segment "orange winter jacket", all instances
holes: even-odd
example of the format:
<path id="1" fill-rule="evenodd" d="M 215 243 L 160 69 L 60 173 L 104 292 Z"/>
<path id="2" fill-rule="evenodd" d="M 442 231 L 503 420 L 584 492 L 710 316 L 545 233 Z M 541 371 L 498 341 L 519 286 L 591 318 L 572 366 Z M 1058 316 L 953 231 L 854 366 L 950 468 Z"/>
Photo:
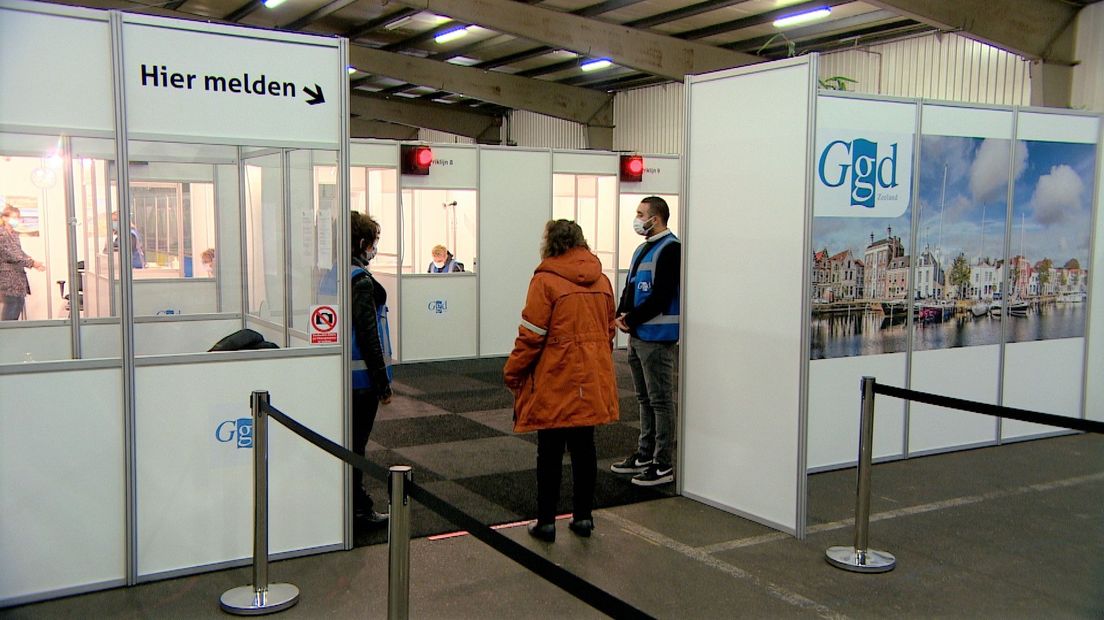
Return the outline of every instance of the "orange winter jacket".
<path id="1" fill-rule="evenodd" d="M 579 247 L 542 261 L 531 280 L 515 346 L 504 367 L 505 384 L 515 393 L 514 431 L 523 432 L 543 429 L 600 425 L 618 420 L 618 398 L 612 359 L 615 304 L 610 280 L 603 274 L 600 260 L 587 249 Z"/>

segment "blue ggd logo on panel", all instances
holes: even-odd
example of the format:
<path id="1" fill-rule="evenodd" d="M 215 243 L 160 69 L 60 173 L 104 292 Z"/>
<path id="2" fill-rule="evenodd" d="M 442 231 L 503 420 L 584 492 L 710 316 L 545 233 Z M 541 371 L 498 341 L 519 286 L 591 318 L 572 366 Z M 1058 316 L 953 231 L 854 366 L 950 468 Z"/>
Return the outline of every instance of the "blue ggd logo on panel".
<path id="1" fill-rule="evenodd" d="M 834 132 L 836 139 L 822 141 L 817 160 L 815 198 L 815 215 L 851 217 L 897 217 L 904 213 L 910 201 L 912 165 L 911 140 L 905 137 L 874 140 L 864 137 L 838 138 L 840 132 Z"/>
<path id="2" fill-rule="evenodd" d="M 447 310 L 447 301 L 443 300 L 435 300 L 429 302 L 427 307 L 430 312 L 437 314 L 444 314 Z"/>
<path id="3" fill-rule="evenodd" d="M 878 158 L 878 143 L 859 138 L 849 142 L 839 140 L 831 141 L 819 156 L 818 173 L 821 183 L 829 187 L 840 187 L 849 180 L 850 204 L 871 209 L 875 206 L 876 188 L 892 189 L 897 187 L 897 159 L 898 143 L 891 144 L 889 156 Z M 834 149 L 839 149 L 845 156 L 850 154 L 850 163 L 838 163 L 832 171 L 826 171 L 826 162 Z M 832 181 L 826 177 L 826 172 L 832 175 Z M 836 159 L 841 159 L 837 152 Z"/>
<path id="4" fill-rule="evenodd" d="M 215 439 L 221 443 L 235 443 L 238 449 L 249 449 L 253 447 L 253 422 L 252 418 L 248 417 L 235 420 L 227 420 L 220 423 L 216 426 L 215 433 Z"/>

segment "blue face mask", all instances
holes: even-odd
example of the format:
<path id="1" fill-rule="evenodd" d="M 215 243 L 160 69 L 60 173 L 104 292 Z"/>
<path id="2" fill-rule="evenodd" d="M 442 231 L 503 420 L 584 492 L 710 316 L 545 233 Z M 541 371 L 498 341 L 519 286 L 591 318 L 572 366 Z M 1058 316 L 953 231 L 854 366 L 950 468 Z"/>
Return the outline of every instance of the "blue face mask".
<path id="1" fill-rule="evenodd" d="M 112 230 L 115 232 L 119 231 L 118 230 L 118 222 L 113 221 L 112 224 Z"/>

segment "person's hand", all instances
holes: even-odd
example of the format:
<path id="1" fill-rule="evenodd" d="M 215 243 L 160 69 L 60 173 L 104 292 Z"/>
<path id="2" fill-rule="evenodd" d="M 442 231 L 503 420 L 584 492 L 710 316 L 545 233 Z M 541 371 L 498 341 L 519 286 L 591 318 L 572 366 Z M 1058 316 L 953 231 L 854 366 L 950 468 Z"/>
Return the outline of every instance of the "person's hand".
<path id="1" fill-rule="evenodd" d="M 379 402 L 384 405 L 389 405 L 392 399 L 393 393 L 389 384 L 379 396 Z"/>
<path id="2" fill-rule="evenodd" d="M 43 263 L 36 261 L 35 261 L 32 268 L 38 271 L 44 271 L 46 267 Z"/>
<path id="3" fill-rule="evenodd" d="M 621 331 L 628 334 L 630 330 L 624 319 L 626 315 L 623 313 L 615 318 L 614 325 Z"/>
<path id="4" fill-rule="evenodd" d="M 380 403 L 384 405 L 389 405 L 392 399 L 392 397 L 389 393 L 387 396 L 380 399 Z"/>

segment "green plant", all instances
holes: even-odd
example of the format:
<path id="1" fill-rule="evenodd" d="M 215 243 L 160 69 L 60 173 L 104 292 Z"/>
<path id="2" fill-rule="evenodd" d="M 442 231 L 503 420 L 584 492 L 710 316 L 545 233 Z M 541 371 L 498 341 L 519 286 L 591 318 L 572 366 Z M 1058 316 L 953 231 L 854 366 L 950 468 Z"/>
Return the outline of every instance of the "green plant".
<path id="1" fill-rule="evenodd" d="M 859 81 L 843 76 L 835 76 L 818 80 L 819 84 L 822 89 L 831 90 L 848 91 L 847 84 L 857 84 Z"/>

